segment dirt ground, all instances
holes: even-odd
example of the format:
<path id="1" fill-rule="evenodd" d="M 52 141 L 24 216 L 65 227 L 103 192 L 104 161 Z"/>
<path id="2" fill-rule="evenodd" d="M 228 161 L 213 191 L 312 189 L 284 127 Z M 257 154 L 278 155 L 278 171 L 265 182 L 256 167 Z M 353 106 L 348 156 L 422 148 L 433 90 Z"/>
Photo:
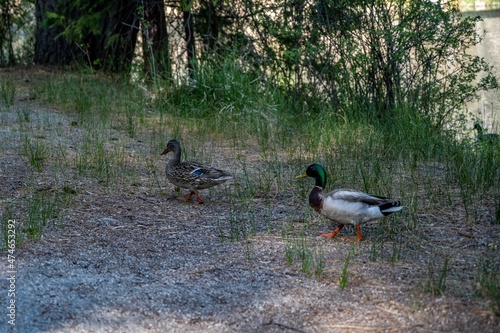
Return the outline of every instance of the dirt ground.
<path id="1" fill-rule="evenodd" d="M 206 204 L 183 203 L 175 199 L 176 194 L 163 175 L 165 160 L 150 149 L 145 142 L 118 132 L 109 143 L 123 146 L 132 154 L 150 155 L 162 187 L 150 187 L 151 172 L 144 165 L 140 167 L 136 181 L 103 185 L 93 179 L 80 178 L 56 179 L 49 165 L 40 173 L 34 172 L 23 153 L 18 110 L 30 110 L 32 131 L 40 138 L 52 142 L 62 142 L 68 157 L 75 152 L 82 129 L 70 125 L 75 118 L 52 110 L 38 108 L 29 101 L 17 101 L 18 105 L 1 110 L 0 149 L 0 209 L 11 203 L 16 223 L 25 224 L 26 214 L 22 203 L 31 190 L 51 192 L 66 190 L 65 181 L 73 190 L 71 204 L 58 214 L 57 223 L 49 223 L 41 240 L 26 240 L 15 252 L 15 289 L 16 317 L 14 326 L 8 323 L 8 295 L 10 270 L 7 264 L 7 252 L 3 255 L 5 265 L 0 266 L 2 311 L 0 332 L 317 332 L 500 332 L 500 318 L 494 314 L 488 300 L 480 297 L 474 291 L 477 259 L 497 246 L 500 239 L 500 226 L 491 223 L 491 209 L 486 206 L 476 225 L 465 224 L 461 206 L 444 207 L 441 214 L 418 212 L 418 229 L 403 230 L 398 240 L 385 240 L 382 251 L 398 251 L 399 260 L 390 260 L 391 253 L 373 261 L 373 254 L 380 246 L 380 224 L 363 225 L 365 240 L 353 246 L 355 231 L 347 227 L 333 241 L 316 236 L 332 227 L 311 213 L 305 198 L 295 193 L 277 193 L 271 198 L 256 197 L 251 199 L 256 233 L 245 240 L 231 241 L 229 233 L 235 216 L 228 204 L 232 189 L 231 184 L 201 192 Z M 322 251 L 324 270 L 320 279 L 303 273 L 298 259 L 291 266 L 284 260 L 288 241 L 281 233 L 282 226 L 301 228 L 305 217 L 313 219 L 307 228 L 305 240 Z M 436 281 L 436 277 L 428 277 L 432 270 L 438 277 L 446 257 L 449 261 L 445 292 L 436 296 L 426 291 L 426 281 Z M 347 288 L 341 289 L 339 282 L 346 257 L 351 251 L 355 252 L 349 264 Z M 238 215 L 244 224 L 245 215 Z M 313 186 L 307 180 L 303 186 Z"/>

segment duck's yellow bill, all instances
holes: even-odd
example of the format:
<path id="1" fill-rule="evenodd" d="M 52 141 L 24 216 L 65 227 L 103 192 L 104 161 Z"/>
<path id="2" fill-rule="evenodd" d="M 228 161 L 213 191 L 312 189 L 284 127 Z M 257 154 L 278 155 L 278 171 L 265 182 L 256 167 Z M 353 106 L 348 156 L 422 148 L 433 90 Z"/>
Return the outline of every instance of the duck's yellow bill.
<path id="1" fill-rule="evenodd" d="M 307 173 L 305 172 L 300 175 L 295 177 L 297 179 L 299 179 L 307 177 Z"/>

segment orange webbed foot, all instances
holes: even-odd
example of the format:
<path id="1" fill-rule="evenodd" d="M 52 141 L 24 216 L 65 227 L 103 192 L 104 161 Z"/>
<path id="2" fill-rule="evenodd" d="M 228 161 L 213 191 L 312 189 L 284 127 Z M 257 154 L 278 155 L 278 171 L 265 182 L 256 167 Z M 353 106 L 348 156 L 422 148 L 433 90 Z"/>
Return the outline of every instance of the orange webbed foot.
<path id="1" fill-rule="evenodd" d="M 199 191 L 194 191 L 195 196 L 196 194 L 197 200 L 197 204 L 202 204 L 204 203 L 201 197 L 198 192 Z"/>
<path id="2" fill-rule="evenodd" d="M 186 197 L 180 197 L 176 199 L 182 201 L 186 202 L 190 201 L 191 198 L 193 194 L 193 192 L 189 193 Z"/>
<path id="3" fill-rule="evenodd" d="M 335 230 L 330 233 L 325 233 L 319 235 L 323 237 L 333 238 L 337 235 L 344 226 L 345 225 L 339 225 Z"/>

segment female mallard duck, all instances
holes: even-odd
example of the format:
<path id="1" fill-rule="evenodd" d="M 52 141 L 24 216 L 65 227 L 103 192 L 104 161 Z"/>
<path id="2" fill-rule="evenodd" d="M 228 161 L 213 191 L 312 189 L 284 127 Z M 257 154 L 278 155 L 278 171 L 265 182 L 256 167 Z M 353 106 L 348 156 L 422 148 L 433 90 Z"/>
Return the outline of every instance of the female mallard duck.
<path id="1" fill-rule="evenodd" d="M 489 143 L 498 142 L 499 140 L 499 135 L 495 133 L 484 133 L 483 129 L 481 125 L 478 121 L 476 121 L 473 128 L 477 131 L 477 136 L 475 137 L 475 141 L 481 142 L 485 142 Z"/>
<path id="2" fill-rule="evenodd" d="M 189 189 L 190 193 L 185 197 L 178 199 L 184 201 L 189 201 L 193 194 L 196 195 L 198 204 L 204 203 L 197 190 L 206 189 L 222 183 L 233 178 L 231 174 L 225 171 L 214 168 L 213 167 L 196 162 L 191 161 L 185 162 L 180 162 L 181 154 L 181 148 L 180 143 L 176 140 L 170 140 L 161 155 L 164 155 L 173 152 L 173 158 L 168 161 L 166 168 L 166 177 L 172 184 L 178 187 Z"/>
<path id="3" fill-rule="evenodd" d="M 349 189 L 338 189 L 328 193 L 324 193 L 327 178 L 325 170 L 321 165 L 315 163 L 310 165 L 305 172 L 295 178 L 300 178 L 311 177 L 315 179 L 315 186 L 310 193 L 309 198 L 309 205 L 316 211 L 340 225 L 333 232 L 321 234 L 321 236 L 332 238 L 346 225 L 355 225 L 358 235 L 357 240 L 358 242 L 362 239 L 361 224 L 382 218 L 394 212 L 401 211 L 404 207 L 399 202 L 393 199 L 371 195 L 360 191 Z"/>

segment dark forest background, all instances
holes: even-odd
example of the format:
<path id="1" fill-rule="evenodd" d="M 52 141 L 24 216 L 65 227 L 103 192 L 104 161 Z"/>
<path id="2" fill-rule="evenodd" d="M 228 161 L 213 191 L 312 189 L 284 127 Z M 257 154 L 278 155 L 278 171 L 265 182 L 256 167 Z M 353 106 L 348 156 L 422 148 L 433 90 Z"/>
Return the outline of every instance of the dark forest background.
<path id="1" fill-rule="evenodd" d="M 222 0 L 140 1 L 103 0 L 91 1 L 47 0 L 23 1 L 1 1 L 1 41 L 0 66 L 27 64 L 77 66 L 124 75 L 137 74 L 141 79 L 166 85 L 191 84 L 208 68 L 222 68 L 229 63 L 243 73 L 250 75 L 256 84 L 272 84 L 285 92 L 289 99 L 291 111 L 318 111 L 326 107 L 335 115 L 353 117 L 395 117 L 402 106 L 411 109 L 440 129 L 450 122 L 454 112 L 477 95 L 480 90 L 494 89 L 498 86 L 490 66 L 482 59 L 467 53 L 467 49 L 481 41 L 481 33 L 476 30 L 477 17 L 462 17 L 454 2 L 436 3 L 425 0 L 287 0 L 265 1 L 249 0 L 227 1 Z"/>

